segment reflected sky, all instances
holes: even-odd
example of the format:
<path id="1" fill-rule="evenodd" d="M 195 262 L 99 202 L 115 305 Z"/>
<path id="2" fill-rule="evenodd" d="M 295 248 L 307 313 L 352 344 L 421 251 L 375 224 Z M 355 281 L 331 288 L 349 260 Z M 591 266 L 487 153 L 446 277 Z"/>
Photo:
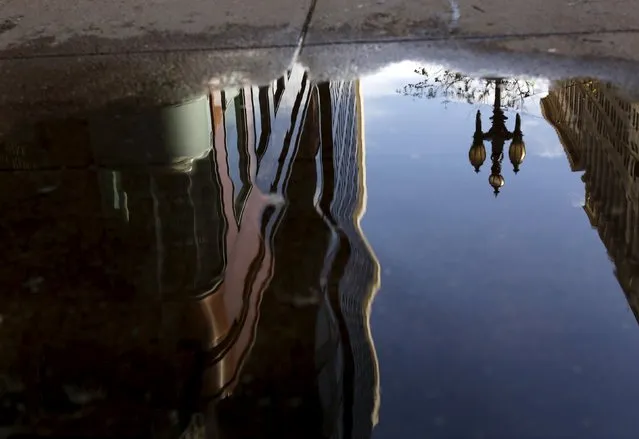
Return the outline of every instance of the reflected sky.
<path id="1" fill-rule="evenodd" d="M 639 424 L 633 409 L 639 389 L 639 329 L 614 273 L 605 248 L 583 210 L 584 188 L 580 172 L 572 172 L 555 130 L 542 116 L 538 99 L 546 95 L 543 81 L 538 81 L 540 92 L 527 99 L 520 110 L 527 155 L 519 173 L 515 176 L 506 157 L 503 172 L 506 183 L 497 199 L 488 184 L 489 165 L 476 175 L 468 162 L 468 149 L 472 142 L 475 112 L 480 109 L 487 125 L 491 105 L 408 97 L 396 92 L 407 83 L 420 81 L 414 63 L 397 64 L 362 80 L 365 109 L 365 131 L 367 158 L 368 210 L 361 225 L 382 266 L 382 286 L 373 307 L 372 328 L 380 363 L 382 406 L 374 438 L 411 437 L 473 438 L 540 437 L 633 437 Z M 512 130 L 516 113 L 506 110 L 507 124 Z"/>

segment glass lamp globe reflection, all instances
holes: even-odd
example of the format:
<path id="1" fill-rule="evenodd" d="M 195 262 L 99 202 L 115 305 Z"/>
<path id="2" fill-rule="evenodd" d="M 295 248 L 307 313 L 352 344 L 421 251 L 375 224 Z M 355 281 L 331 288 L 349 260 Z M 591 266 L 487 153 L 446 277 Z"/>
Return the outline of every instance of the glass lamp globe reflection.
<path id="1" fill-rule="evenodd" d="M 523 137 L 520 126 L 521 124 L 519 115 L 517 115 L 515 129 L 513 133 L 513 139 L 510 145 L 509 150 L 509 159 L 513 166 L 514 173 L 519 173 L 519 167 L 523 162 L 526 155 L 525 143 L 523 141 Z"/>
<path id="2" fill-rule="evenodd" d="M 477 111 L 475 121 L 475 131 L 473 137 L 473 142 L 469 151 L 469 160 L 474 169 L 476 173 L 480 173 L 480 168 L 483 164 L 486 158 L 486 149 L 484 145 L 483 138 L 483 134 L 481 124 L 481 116 L 479 111 Z"/>
<path id="3" fill-rule="evenodd" d="M 519 166 L 522 164 L 526 154 L 525 145 L 523 141 L 518 143 L 514 141 L 510 144 L 509 153 L 509 157 L 512 164 L 514 173 L 519 173 Z"/>
<path id="4" fill-rule="evenodd" d="M 493 187 L 495 196 L 499 195 L 499 190 L 505 183 L 505 181 L 502 175 L 498 174 L 491 174 L 489 177 L 489 184 Z"/>
<path id="5" fill-rule="evenodd" d="M 469 152 L 469 160 L 474 169 L 476 173 L 480 172 L 480 168 L 485 161 L 486 157 L 486 149 L 483 142 L 475 143 L 471 146 Z"/>

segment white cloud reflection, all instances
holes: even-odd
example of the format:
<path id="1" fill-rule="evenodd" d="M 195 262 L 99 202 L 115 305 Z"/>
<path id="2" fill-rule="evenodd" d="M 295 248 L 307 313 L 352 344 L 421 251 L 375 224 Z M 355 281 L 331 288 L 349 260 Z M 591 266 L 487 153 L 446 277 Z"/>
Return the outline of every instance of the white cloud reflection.
<path id="1" fill-rule="evenodd" d="M 565 153 L 560 145 L 538 145 L 532 153 L 534 155 L 545 158 L 555 158 L 564 157 Z"/>
<path id="2" fill-rule="evenodd" d="M 393 96 L 397 94 L 397 90 L 409 83 L 420 79 L 420 75 L 414 72 L 421 64 L 411 61 L 404 61 L 399 63 L 391 64 L 372 74 L 361 79 L 360 83 L 363 91 L 364 98 L 376 98 L 388 96 Z"/>

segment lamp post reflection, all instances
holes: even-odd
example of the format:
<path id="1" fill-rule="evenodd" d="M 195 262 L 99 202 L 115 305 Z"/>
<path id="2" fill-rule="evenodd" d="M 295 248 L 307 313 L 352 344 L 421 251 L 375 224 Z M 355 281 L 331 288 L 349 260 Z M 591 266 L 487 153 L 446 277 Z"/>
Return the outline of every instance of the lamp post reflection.
<path id="1" fill-rule="evenodd" d="M 526 152 L 521 129 L 521 123 L 520 114 L 516 115 L 514 132 L 509 131 L 506 126 L 507 118 L 501 108 L 502 79 L 495 79 L 495 94 L 493 108 L 493 114 L 491 118 L 491 128 L 484 134 L 481 124 L 481 114 L 479 109 L 476 114 L 473 142 L 469 151 L 469 161 L 478 174 L 486 158 L 486 151 L 484 140 L 491 140 L 491 173 L 489 177 L 489 183 L 493 189 L 495 196 L 499 194 L 500 189 L 506 183 L 501 171 L 501 163 L 503 159 L 503 150 L 506 140 L 512 140 L 509 149 L 509 158 L 513 166 L 513 170 L 515 174 L 519 172 L 519 168 L 525 157 Z"/>

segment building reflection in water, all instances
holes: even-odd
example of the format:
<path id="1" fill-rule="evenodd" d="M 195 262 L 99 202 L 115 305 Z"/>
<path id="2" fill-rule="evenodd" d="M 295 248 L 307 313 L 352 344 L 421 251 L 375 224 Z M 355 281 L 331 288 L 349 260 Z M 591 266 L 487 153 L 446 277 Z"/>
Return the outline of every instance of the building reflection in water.
<path id="1" fill-rule="evenodd" d="M 639 322 L 639 105 L 624 98 L 610 85 L 594 80 L 572 80 L 554 82 L 547 97 L 541 101 L 544 116 L 554 127 L 563 146 L 573 171 L 583 171 L 582 179 L 585 184 L 585 199 L 584 210 L 602 240 L 615 267 L 616 276 L 626 295 L 632 310 Z"/>
<path id="2" fill-rule="evenodd" d="M 362 103 L 358 82 L 312 84 L 303 72 L 295 69 L 269 86 L 216 91 L 176 105 L 153 108 L 113 108 L 71 118 L 26 124 L 5 135 L 0 148 L 0 177 L 4 190 L 1 197 L 3 242 L 0 275 L 3 285 L 0 373 L 3 389 L 0 421 L 5 435 L 19 434 L 124 437 L 177 437 L 183 434 L 211 437 L 256 437 L 274 434 L 286 437 L 370 437 L 379 409 L 379 372 L 369 324 L 371 302 L 379 286 L 379 264 L 359 227 L 366 205 L 365 162 Z"/>

